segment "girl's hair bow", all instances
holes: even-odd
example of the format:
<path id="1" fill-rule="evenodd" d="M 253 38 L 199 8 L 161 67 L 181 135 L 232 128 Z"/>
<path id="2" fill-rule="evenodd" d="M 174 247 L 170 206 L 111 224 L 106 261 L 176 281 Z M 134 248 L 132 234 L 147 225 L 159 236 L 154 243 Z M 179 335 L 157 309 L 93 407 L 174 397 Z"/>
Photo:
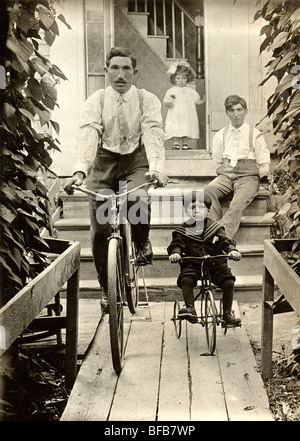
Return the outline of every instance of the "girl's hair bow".
<path id="1" fill-rule="evenodd" d="M 187 62 L 183 60 L 178 60 L 170 66 L 167 72 L 167 74 L 171 75 L 175 74 L 178 66 L 183 66 L 187 68 L 190 68 L 190 64 Z"/>

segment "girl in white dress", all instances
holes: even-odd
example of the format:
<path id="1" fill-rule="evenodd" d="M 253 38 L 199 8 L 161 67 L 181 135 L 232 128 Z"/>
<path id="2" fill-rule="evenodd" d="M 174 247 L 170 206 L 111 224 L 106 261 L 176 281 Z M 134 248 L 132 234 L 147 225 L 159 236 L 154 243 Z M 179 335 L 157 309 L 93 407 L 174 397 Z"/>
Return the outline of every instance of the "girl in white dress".
<path id="1" fill-rule="evenodd" d="M 196 90 L 186 85 L 193 80 L 194 76 L 188 63 L 184 62 L 172 65 L 168 72 L 171 73 L 170 80 L 174 86 L 167 90 L 163 102 L 168 108 L 165 123 L 165 140 L 173 138 L 173 149 L 179 150 L 180 146 L 180 139 L 182 143 L 182 150 L 187 150 L 191 149 L 188 144 L 188 139 L 190 138 L 199 139 L 199 128 L 198 117 L 196 109 L 196 105 L 202 104 L 206 101 L 204 97 L 202 101 L 200 96 Z"/>

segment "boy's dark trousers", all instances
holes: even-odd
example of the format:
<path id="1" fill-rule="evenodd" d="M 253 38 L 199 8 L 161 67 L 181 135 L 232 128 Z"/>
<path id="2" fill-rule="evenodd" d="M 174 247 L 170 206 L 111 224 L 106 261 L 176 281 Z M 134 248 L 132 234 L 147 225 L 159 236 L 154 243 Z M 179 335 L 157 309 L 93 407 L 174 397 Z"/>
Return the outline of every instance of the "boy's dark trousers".
<path id="1" fill-rule="evenodd" d="M 193 288 L 197 285 L 197 281 L 191 276 L 186 275 L 181 278 L 181 283 L 182 293 L 185 305 L 194 307 L 194 295 Z M 234 279 L 228 279 L 223 281 L 220 287 L 223 292 L 223 311 L 231 311 L 232 307 L 234 290 Z"/>

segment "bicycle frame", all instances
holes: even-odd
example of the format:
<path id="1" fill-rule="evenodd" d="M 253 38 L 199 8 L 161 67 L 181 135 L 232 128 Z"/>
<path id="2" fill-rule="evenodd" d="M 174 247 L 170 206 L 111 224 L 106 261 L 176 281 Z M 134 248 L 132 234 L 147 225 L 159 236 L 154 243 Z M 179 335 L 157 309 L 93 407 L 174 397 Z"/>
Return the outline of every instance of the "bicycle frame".
<path id="1" fill-rule="evenodd" d="M 102 195 L 103 198 L 111 201 L 110 214 L 111 235 L 108 239 L 108 262 L 107 269 L 109 320 L 111 351 L 113 365 L 114 369 L 117 374 L 121 373 L 123 362 L 123 308 L 126 298 L 130 312 L 134 314 L 138 305 L 138 281 L 137 272 L 138 264 L 135 255 L 135 248 L 131 240 L 131 231 L 129 222 L 126 220 L 125 224 L 120 224 L 120 199 L 141 188 L 148 186 L 155 185 L 157 181 L 145 183 L 129 191 L 120 194 Z M 93 197 L 97 198 L 98 194 L 89 190 L 72 185 L 72 188 L 83 192 Z"/>
<path id="2" fill-rule="evenodd" d="M 200 315 L 198 315 L 196 323 L 200 324 L 205 327 L 207 344 L 211 355 L 213 354 L 216 348 L 216 326 L 222 322 L 222 300 L 220 300 L 220 305 L 219 312 L 216 305 L 211 284 L 211 277 L 209 272 L 208 263 L 209 259 L 222 258 L 230 258 L 230 256 L 226 254 L 221 255 L 197 257 L 183 257 L 180 261 L 189 260 L 199 260 L 201 265 L 200 270 L 200 274 L 201 286 L 199 292 L 195 295 L 194 301 L 200 298 Z M 176 300 L 174 303 L 174 314 L 172 318 L 175 328 L 177 338 L 180 338 L 181 334 L 181 321 L 178 317 L 178 313 L 180 308 L 179 302 Z M 227 333 L 227 327 L 224 323 L 224 333 Z"/>

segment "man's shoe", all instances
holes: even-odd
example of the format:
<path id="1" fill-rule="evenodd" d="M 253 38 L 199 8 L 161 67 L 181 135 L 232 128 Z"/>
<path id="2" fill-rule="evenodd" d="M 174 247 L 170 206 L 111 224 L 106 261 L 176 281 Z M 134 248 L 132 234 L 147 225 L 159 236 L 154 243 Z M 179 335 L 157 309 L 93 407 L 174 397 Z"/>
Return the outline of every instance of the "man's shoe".
<path id="1" fill-rule="evenodd" d="M 222 327 L 228 326 L 233 327 L 237 327 L 241 326 L 241 319 L 235 317 L 234 312 L 235 311 L 224 311 L 223 316 L 223 320 Z"/>
<path id="2" fill-rule="evenodd" d="M 100 305 L 101 307 L 102 313 L 107 313 L 109 312 L 108 297 L 107 291 L 103 291 L 101 295 Z"/>
<path id="3" fill-rule="evenodd" d="M 149 264 L 153 265 L 152 264 L 153 260 L 153 254 L 152 247 L 151 243 L 149 239 L 147 239 L 146 242 L 137 244 L 137 261 L 139 265 L 143 266 Z"/>
<path id="4" fill-rule="evenodd" d="M 195 308 L 191 306 L 187 305 L 179 310 L 178 317 L 181 320 L 187 319 L 190 323 L 196 323 L 197 321 L 197 314 Z"/>

